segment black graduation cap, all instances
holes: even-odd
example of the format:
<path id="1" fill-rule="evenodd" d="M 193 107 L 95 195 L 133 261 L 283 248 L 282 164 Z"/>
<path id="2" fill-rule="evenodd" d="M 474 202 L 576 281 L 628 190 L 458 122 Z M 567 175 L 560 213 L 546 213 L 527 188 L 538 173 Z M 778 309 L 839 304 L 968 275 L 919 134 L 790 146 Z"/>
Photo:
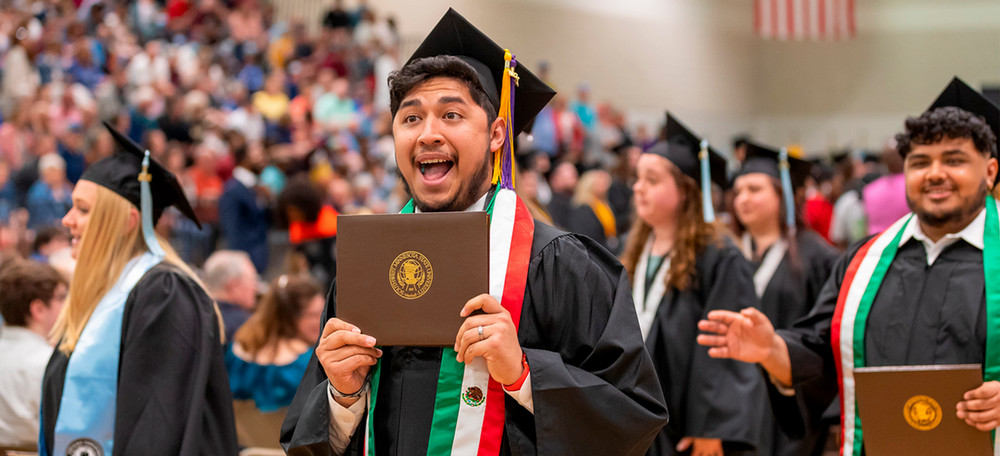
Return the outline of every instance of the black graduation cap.
<path id="1" fill-rule="evenodd" d="M 830 159 L 833 164 L 839 166 L 843 165 L 852 158 L 852 154 L 850 150 L 841 150 L 831 154 Z"/>
<path id="2" fill-rule="evenodd" d="M 753 173 L 762 173 L 780 180 L 780 152 L 774 148 L 751 141 L 747 141 L 747 148 L 746 159 L 740 170 L 736 173 L 734 180 L 740 176 Z M 788 156 L 789 173 L 792 186 L 795 191 L 803 187 L 812 169 L 812 165 L 807 161 Z"/>
<path id="3" fill-rule="evenodd" d="M 110 131 L 117 145 L 115 153 L 111 156 L 100 160 L 87 167 L 81 178 L 105 187 L 125 198 L 137 208 L 141 208 L 140 184 L 138 177 L 142 170 L 144 150 L 129 138 L 117 131 L 105 121 L 104 126 Z M 175 176 L 151 157 L 148 170 L 151 175 L 150 185 L 153 202 L 153 223 L 157 221 L 166 207 L 174 206 L 201 228 L 200 223 L 183 192 L 182 188 Z"/>
<path id="4" fill-rule="evenodd" d="M 643 153 L 653 153 L 668 159 L 684 174 L 692 178 L 697 182 L 701 182 L 701 169 L 699 157 L 701 139 L 674 117 L 671 113 L 666 112 L 665 138 L 648 149 Z M 714 148 L 709 147 L 709 161 L 711 180 L 725 190 L 728 186 L 728 181 L 726 176 L 727 162 Z"/>
<path id="5" fill-rule="evenodd" d="M 480 85 L 498 110 L 501 105 L 500 97 L 505 65 L 505 50 L 453 9 L 449 8 L 443 17 L 411 56 L 407 64 L 417 59 L 442 55 L 455 56 L 472 66 L 479 78 Z M 515 136 L 525 129 L 556 93 L 518 61 L 514 70 L 518 76 L 518 84 L 514 88 L 515 100 L 513 106 L 513 132 Z"/>
<path id="6" fill-rule="evenodd" d="M 612 152 L 613 152 L 617 155 L 622 155 L 625 151 L 634 146 L 634 143 L 630 137 L 626 135 L 624 135 L 621 141 L 615 145 L 611 147 Z"/>
<path id="7" fill-rule="evenodd" d="M 944 90 L 926 111 L 931 111 L 938 108 L 951 106 L 956 107 L 981 117 L 989 126 L 997 139 L 996 147 L 991 153 L 996 158 L 1000 147 L 1000 108 L 978 91 L 968 85 L 956 76 L 952 80 Z"/>
<path id="8" fill-rule="evenodd" d="M 875 151 L 869 151 L 865 150 L 863 154 L 863 160 L 862 158 L 863 163 L 881 163 L 882 159 L 881 152 Z"/>

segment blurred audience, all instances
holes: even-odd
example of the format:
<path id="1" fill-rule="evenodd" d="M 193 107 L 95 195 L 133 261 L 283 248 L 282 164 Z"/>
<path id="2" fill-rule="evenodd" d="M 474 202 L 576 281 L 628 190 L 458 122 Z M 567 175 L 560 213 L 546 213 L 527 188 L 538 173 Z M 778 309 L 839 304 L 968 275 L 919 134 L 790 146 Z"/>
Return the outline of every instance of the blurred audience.
<path id="1" fill-rule="evenodd" d="M 249 318 L 256 306 L 257 288 L 257 273 L 249 257 L 245 252 L 229 250 L 219 250 L 212 254 L 206 261 L 204 267 L 203 280 L 209 294 L 216 301 L 224 323 L 226 340 L 231 342 L 235 333 Z"/>
<path id="2" fill-rule="evenodd" d="M 367 2 L 331 1 L 329 10 L 316 17 L 279 17 L 271 3 L 258 0 L 29 2 L 1 1 L 8 6 L 0 11 L 0 205 L 0 249 L 4 257 L 54 258 L 33 246 L 44 229 L 56 225 L 70 203 L 67 190 L 87 165 L 114 152 L 110 139 L 100 124 L 104 120 L 124 131 L 177 174 L 203 226 L 199 226 L 168 211 L 157 228 L 189 263 L 199 268 L 218 247 L 247 251 L 258 274 L 271 278 L 289 271 L 308 271 L 326 287 L 335 273 L 335 214 L 396 212 L 408 198 L 396 175 L 386 77 L 401 65 L 400 39 L 395 20 Z M 596 237 L 610 247 L 635 217 L 629 203 L 636 155 L 657 140 L 660 125 L 637 123 L 584 80 L 555 97 L 536 119 L 531 134 L 522 135 L 518 152 L 533 155 L 518 177 L 538 219 Z M 878 214 L 865 215 L 864 207 L 880 206 L 884 195 L 895 209 L 903 208 L 890 176 L 868 187 L 880 168 L 857 150 L 837 158 L 838 173 L 816 173 L 806 189 L 805 218 L 810 225 L 841 246 L 879 228 Z M 613 174 L 607 189 L 590 179 L 579 180 L 579 171 L 592 169 Z M 295 258 L 286 264 L 278 254 L 289 246 L 272 242 L 287 237 Z M 742 159 L 744 135 L 734 140 L 733 164 Z M 541 62 L 538 75 L 550 81 L 551 65 Z M 299 202 L 279 201 L 287 185 Z M 579 194 L 583 212 L 573 210 L 573 194 Z M 63 270 L 73 264 L 56 254 Z M 308 201 L 301 200 L 303 189 L 309 189 Z"/>

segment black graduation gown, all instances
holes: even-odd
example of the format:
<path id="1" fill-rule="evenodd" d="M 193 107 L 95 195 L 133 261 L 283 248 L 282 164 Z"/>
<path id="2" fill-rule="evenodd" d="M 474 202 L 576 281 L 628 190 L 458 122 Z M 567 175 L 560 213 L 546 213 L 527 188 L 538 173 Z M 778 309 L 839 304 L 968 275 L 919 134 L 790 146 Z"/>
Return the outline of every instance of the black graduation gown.
<path id="1" fill-rule="evenodd" d="M 626 233 L 630 230 L 634 211 L 632 204 L 633 198 L 633 192 L 630 184 L 620 179 L 615 178 L 609 188 L 608 193 L 608 203 L 616 219 L 616 230 L 619 235 Z"/>
<path id="2" fill-rule="evenodd" d="M 752 279 L 751 265 L 728 239 L 721 245 L 710 244 L 696 258 L 696 277 L 685 292 L 669 287 L 661 300 L 646 340 L 646 346 L 653 359 L 671 415 L 670 423 L 658 435 L 648 455 L 674 455 L 677 442 L 685 436 L 722 439 L 726 455 L 751 454 L 757 440 L 759 419 L 763 405 L 762 379 L 755 366 L 740 362 L 709 357 L 707 348 L 696 343 L 698 321 L 705 318 L 709 311 L 719 309 L 735 311 L 757 305 Z"/>
<path id="3" fill-rule="evenodd" d="M 573 207 L 571 200 L 571 195 L 567 195 L 556 191 L 553 191 L 551 200 L 547 206 L 547 210 L 551 217 L 555 226 L 565 230 L 570 224 L 570 217 Z"/>
<path id="4" fill-rule="evenodd" d="M 760 308 L 777 330 L 789 328 L 797 321 L 808 314 L 814 305 L 838 255 L 837 251 L 816 233 L 809 230 L 803 230 L 796 233 L 794 259 L 792 249 L 787 250 L 760 298 Z M 762 456 L 805 456 L 822 454 L 828 432 L 828 427 L 818 421 L 808 428 L 803 426 L 801 435 L 792 436 L 775 423 L 770 405 L 763 408 L 758 454 Z"/>
<path id="5" fill-rule="evenodd" d="M 234 425 L 233 404 L 225 366 L 217 316 L 212 301 L 192 279 L 168 263 L 160 263 L 146 273 L 128 295 L 124 311 L 118 379 L 118 389 L 114 436 L 114 455 L 236 455 L 238 451 Z M 43 423 L 48 449 L 52 451 L 54 429 L 59 410 L 69 358 L 57 348 L 51 357 L 43 379 L 42 408 Z"/>
<path id="6" fill-rule="evenodd" d="M 618 242 L 617 237 L 609 238 L 605 235 L 604 227 L 592 208 L 587 205 L 577 205 L 571 209 L 569 217 L 569 224 L 566 228 L 567 231 L 586 236 L 594 240 L 603 247 L 611 252 L 617 252 Z"/>
<path id="7" fill-rule="evenodd" d="M 985 359 L 986 329 L 986 312 L 983 252 L 961 239 L 945 249 L 931 266 L 927 266 L 925 248 L 918 240 L 910 239 L 898 251 L 873 302 L 865 330 L 865 361 L 868 366 L 957 364 L 983 363 Z M 847 254 L 838 260 L 831 275 L 823 287 L 813 311 L 790 330 L 778 331 L 788 347 L 796 396 L 790 399 L 779 395 L 768 381 L 770 396 L 778 420 L 783 425 L 795 426 L 804 416 L 808 423 L 822 413 L 825 404 L 838 393 L 836 366 L 831 345 L 831 326 L 840 287 L 851 259 L 867 239 L 850 246 Z"/>
<path id="8" fill-rule="evenodd" d="M 559 455 L 592 454 L 642 455 L 668 417 L 649 355 L 644 351 L 625 271 L 615 258 L 590 239 L 562 232 L 536 221 L 518 338 L 530 365 L 534 415 L 506 395 L 506 419 L 501 455 Z M 384 350 L 376 413 L 377 455 L 425 455 L 441 354 L 441 348 L 391 347 Z M 289 455 L 330 455 L 328 381 L 316 358 L 312 358 L 282 428 L 281 442 Z M 344 454 L 359 454 L 366 431 L 362 421 Z M 336 315 L 335 292 L 330 292 L 326 314 Z"/>
<path id="9" fill-rule="evenodd" d="M 336 275 L 336 236 L 308 240 L 293 246 L 296 251 L 302 253 L 306 259 L 309 268 L 309 272 L 316 281 L 320 283 L 330 283 Z"/>

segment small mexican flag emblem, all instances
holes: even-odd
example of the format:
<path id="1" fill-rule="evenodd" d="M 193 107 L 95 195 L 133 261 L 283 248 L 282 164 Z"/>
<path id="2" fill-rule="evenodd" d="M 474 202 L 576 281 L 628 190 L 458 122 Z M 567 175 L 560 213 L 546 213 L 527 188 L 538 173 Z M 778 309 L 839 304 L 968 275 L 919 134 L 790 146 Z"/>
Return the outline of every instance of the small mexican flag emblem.
<path id="1" fill-rule="evenodd" d="M 483 392 L 480 388 L 475 386 L 471 386 L 464 391 L 461 396 L 464 402 L 469 406 L 476 407 L 482 404 L 485 400 L 485 396 Z"/>

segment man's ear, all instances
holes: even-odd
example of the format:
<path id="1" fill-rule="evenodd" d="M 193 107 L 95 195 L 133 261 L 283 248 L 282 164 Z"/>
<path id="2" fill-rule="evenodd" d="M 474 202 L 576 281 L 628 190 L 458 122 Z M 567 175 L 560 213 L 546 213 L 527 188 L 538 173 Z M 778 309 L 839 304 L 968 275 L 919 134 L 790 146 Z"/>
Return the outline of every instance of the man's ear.
<path id="1" fill-rule="evenodd" d="M 43 314 L 47 310 L 49 306 L 44 300 L 40 299 L 33 299 L 29 304 L 29 310 L 27 318 L 33 321 L 38 321 L 38 316 Z"/>
<path id="2" fill-rule="evenodd" d="M 507 126 L 504 118 L 498 116 L 491 125 L 490 130 L 490 146 L 489 150 L 492 152 L 500 149 L 504 144 L 506 137 Z"/>
<path id="3" fill-rule="evenodd" d="M 998 164 L 998 159 L 995 157 L 990 157 L 987 163 L 986 172 L 987 170 L 987 186 L 995 191 L 994 186 L 996 181 L 997 173 L 1000 172 L 1000 164 Z"/>

